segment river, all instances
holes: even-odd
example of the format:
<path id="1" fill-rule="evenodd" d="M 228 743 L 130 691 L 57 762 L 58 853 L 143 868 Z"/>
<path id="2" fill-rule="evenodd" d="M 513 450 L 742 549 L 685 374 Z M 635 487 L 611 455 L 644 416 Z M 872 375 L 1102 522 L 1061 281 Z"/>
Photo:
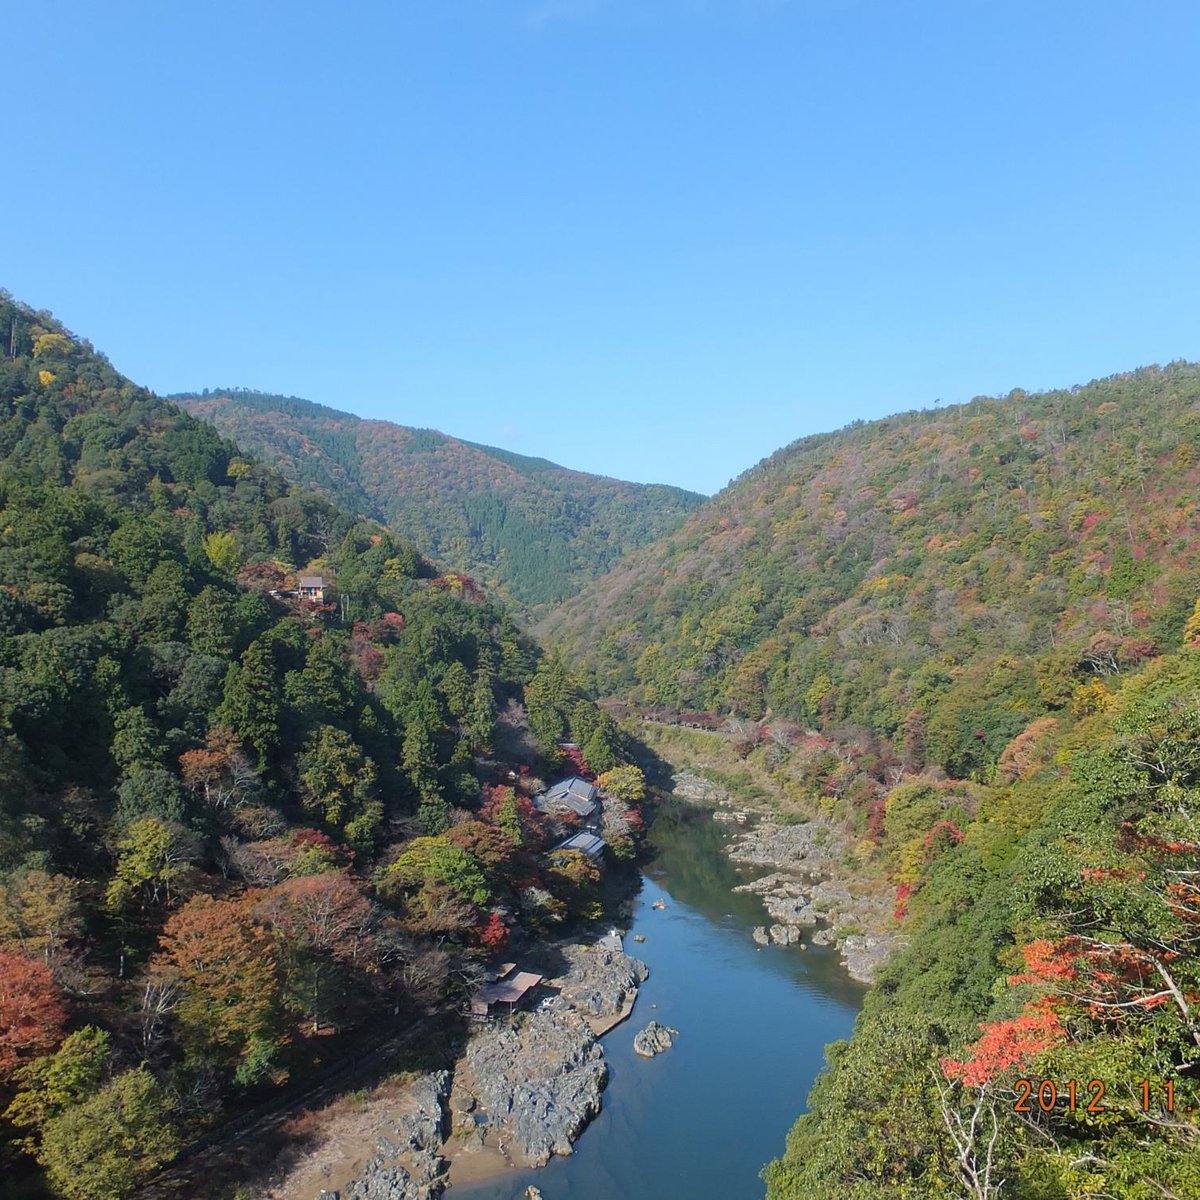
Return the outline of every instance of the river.
<path id="1" fill-rule="evenodd" d="M 602 1039 L 611 1072 L 602 1112 L 577 1142 L 574 1154 L 536 1171 L 514 1172 L 482 1184 L 455 1187 L 454 1200 L 516 1200 L 532 1182 L 551 1200 L 759 1200 L 765 1192 L 758 1174 L 763 1165 L 782 1151 L 785 1137 L 823 1063 L 826 1043 L 849 1035 L 864 990 L 848 978 L 832 950 L 756 946 L 749 931 L 767 919 L 758 898 L 729 890 L 756 875 L 739 873 L 721 849 L 726 834 L 707 811 L 671 805 L 658 816 L 651 839 L 657 855 L 645 871 L 625 949 L 643 959 L 651 969 L 631 1019 Z M 674 1047 L 651 1061 L 633 1053 L 633 1036 L 653 1018 L 681 1031 Z M 668 905 L 661 911 L 651 907 L 660 898 Z"/>

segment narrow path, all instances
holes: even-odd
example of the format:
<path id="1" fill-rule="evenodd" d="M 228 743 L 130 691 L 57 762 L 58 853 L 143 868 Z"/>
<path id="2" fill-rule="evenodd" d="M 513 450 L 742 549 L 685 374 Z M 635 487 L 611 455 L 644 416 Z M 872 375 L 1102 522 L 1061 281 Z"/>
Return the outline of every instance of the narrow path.
<path id="1" fill-rule="evenodd" d="M 271 1166 L 261 1158 L 265 1142 L 282 1124 L 304 1111 L 328 1103 L 357 1083 L 373 1081 L 386 1073 L 385 1064 L 408 1045 L 456 1014 L 447 1010 L 432 1013 L 400 1033 L 335 1066 L 301 1093 L 292 1093 L 270 1105 L 256 1109 L 210 1131 L 183 1150 L 173 1163 L 136 1194 L 139 1200 L 193 1200 L 197 1197 L 215 1198 L 217 1185 L 233 1186 L 242 1177 Z"/>

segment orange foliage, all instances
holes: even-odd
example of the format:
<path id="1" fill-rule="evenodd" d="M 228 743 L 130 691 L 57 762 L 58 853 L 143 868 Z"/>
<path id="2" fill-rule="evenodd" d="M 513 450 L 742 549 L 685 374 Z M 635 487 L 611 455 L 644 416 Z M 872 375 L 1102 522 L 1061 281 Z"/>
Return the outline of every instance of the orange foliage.
<path id="1" fill-rule="evenodd" d="M 1065 1038 L 1065 1032 L 1056 1013 L 1028 1008 L 1020 1017 L 981 1025 L 982 1035 L 968 1050 L 968 1058 L 961 1060 L 947 1058 L 940 1061 L 946 1079 L 961 1081 L 965 1086 L 980 1087 L 1014 1067 L 1024 1070 L 1029 1067 L 1037 1056 Z"/>
<path id="2" fill-rule="evenodd" d="M 14 952 L 0 951 L 0 1083 L 8 1081 L 16 1069 L 31 1058 L 51 1050 L 61 1039 L 66 1020 L 59 990 L 47 965 Z"/>

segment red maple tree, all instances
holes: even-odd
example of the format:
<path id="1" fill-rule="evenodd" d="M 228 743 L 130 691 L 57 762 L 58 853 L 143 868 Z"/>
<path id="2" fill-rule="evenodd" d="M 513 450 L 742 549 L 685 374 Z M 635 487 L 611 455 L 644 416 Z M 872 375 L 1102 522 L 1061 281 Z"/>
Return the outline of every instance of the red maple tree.
<path id="1" fill-rule="evenodd" d="M 967 1049 L 967 1056 L 962 1060 L 947 1058 L 941 1060 L 941 1066 L 946 1079 L 959 1081 L 968 1087 L 982 1087 L 1011 1069 L 1026 1070 L 1037 1056 L 1067 1036 L 1056 1013 L 1046 1008 L 1030 1005 L 1020 1017 L 981 1025 L 982 1036 Z"/>
<path id="2" fill-rule="evenodd" d="M 67 1015 L 63 1006 L 60 992 L 47 965 L 14 952 L 0 951 L 0 1083 L 7 1082 L 17 1068 L 30 1059 L 51 1050 L 61 1040 Z"/>

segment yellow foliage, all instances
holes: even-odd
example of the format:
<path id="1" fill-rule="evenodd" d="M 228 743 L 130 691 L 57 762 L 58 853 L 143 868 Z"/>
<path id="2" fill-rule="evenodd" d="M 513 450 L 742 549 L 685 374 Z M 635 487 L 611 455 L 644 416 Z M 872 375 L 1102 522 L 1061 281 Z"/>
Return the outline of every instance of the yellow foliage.
<path id="1" fill-rule="evenodd" d="M 54 373 L 47 370 L 43 369 L 38 372 L 39 383 L 43 386 L 47 386 L 54 381 L 56 377 Z"/>
<path id="2" fill-rule="evenodd" d="M 202 544 L 206 555 L 215 568 L 231 575 L 235 573 L 240 565 L 241 559 L 237 540 L 233 534 L 223 531 L 216 531 L 204 537 Z"/>
<path id="3" fill-rule="evenodd" d="M 42 333 L 35 341 L 32 355 L 36 358 L 48 353 L 53 354 L 65 354 L 72 349 L 72 341 L 64 335 L 56 333 Z"/>
<path id="4" fill-rule="evenodd" d="M 1188 646 L 1200 646 L 1200 599 L 1198 599 L 1186 624 L 1183 634 L 1183 645 Z"/>
<path id="5" fill-rule="evenodd" d="M 908 840 L 896 852 L 894 859 L 896 865 L 892 877 L 895 882 L 913 884 L 921 879 L 927 856 L 923 835 Z"/>
<path id="6" fill-rule="evenodd" d="M 1114 696 L 1103 682 L 1097 679 L 1079 685 L 1074 689 L 1071 705 L 1072 713 L 1083 716 L 1092 715 L 1108 711 L 1114 702 Z"/>
<path id="7" fill-rule="evenodd" d="M 861 862 L 865 862 L 871 859 L 874 855 L 876 848 L 875 843 L 869 838 L 862 838 L 856 844 L 852 852 L 853 856 Z"/>

